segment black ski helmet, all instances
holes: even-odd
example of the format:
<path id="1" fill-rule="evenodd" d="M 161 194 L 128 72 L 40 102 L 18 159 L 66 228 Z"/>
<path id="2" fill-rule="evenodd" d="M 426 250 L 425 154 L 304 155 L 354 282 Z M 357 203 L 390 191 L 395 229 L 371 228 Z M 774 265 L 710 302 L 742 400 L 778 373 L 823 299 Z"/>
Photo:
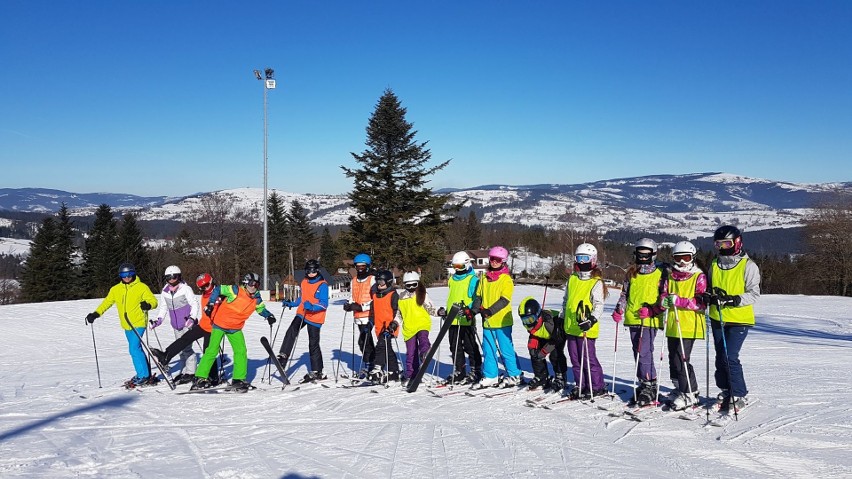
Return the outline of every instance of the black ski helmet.
<path id="1" fill-rule="evenodd" d="M 532 325 L 537 321 L 541 313 L 541 307 L 539 302 L 532 297 L 526 297 L 521 302 L 518 308 L 518 313 L 522 321 L 526 325 Z"/>
<path id="2" fill-rule="evenodd" d="M 320 262 L 315 259 L 311 259 L 306 261 L 304 268 L 305 274 L 314 273 L 314 272 L 319 273 L 320 271 Z"/>
<path id="3" fill-rule="evenodd" d="M 376 273 L 376 281 L 384 281 L 388 286 L 392 286 L 394 282 L 394 278 L 392 272 L 388 270 L 382 270 Z"/>
<path id="4" fill-rule="evenodd" d="M 713 237 L 714 241 L 714 245 L 718 245 L 717 241 L 722 242 L 726 240 L 732 241 L 731 247 L 717 247 L 720 255 L 728 256 L 740 253 L 742 246 L 742 233 L 738 228 L 732 225 L 725 225 L 716 229 Z"/>
<path id="5" fill-rule="evenodd" d="M 118 274 L 120 278 L 130 277 L 132 278 L 136 276 L 135 268 L 133 264 L 128 262 L 125 262 L 120 265 L 118 270 Z"/>
<path id="6" fill-rule="evenodd" d="M 252 286 L 259 287 L 260 283 L 260 276 L 256 273 L 250 272 L 245 275 L 242 280 L 242 284 L 246 286 Z"/>

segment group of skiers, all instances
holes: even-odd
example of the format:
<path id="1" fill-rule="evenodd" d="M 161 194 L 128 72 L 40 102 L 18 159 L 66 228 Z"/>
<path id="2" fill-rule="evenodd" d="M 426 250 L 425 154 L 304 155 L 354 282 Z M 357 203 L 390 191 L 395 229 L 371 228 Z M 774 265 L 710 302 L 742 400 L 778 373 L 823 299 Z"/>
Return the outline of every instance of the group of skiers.
<path id="1" fill-rule="evenodd" d="M 664 402 L 676 410 L 697 404 L 699 387 L 689 358 L 696 340 L 705 339 L 705 313 L 709 316 L 715 351 L 715 382 L 721 392 L 717 398 L 718 409 L 744 408 L 748 392 L 738 354 L 755 319 L 753 306 L 759 296 L 760 272 L 742 248 L 742 234 L 735 226 L 722 226 L 713 233 L 716 255 L 706 273 L 695 264 L 696 247 L 687 240 L 673 245 L 671 266 L 657 261 L 657 243 L 646 237 L 634 243 L 634 264 L 627 269 L 621 294 L 611 318 L 629 330 L 635 362 L 634 402 L 640 406 L 657 403 L 661 391 L 653 359 L 656 331 L 664 329 L 673 389 Z M 342 307 L 358 329 L 359 377 L 372 382 L 405 381 L 417 375 L 422 359 L 431 348 L 429 336 L 434 315 L 450 321 L 448 333 L 453 370 L 445 382 L 474 388 L 515 387 L 524 383 L 512 339 L 514 284 L 507 265 L 509 253 L 502 245 L 489 249 L 489 264 L 484 274 L 476 275 L 469 255 L 462 250 L 453 256 L 447 304 L 436 309 L 417 271 L 402 274 L 402 293 L 397 292 L 391 270 L 374 271 L 368 254 L 354 256 L 355 275 L 351 281 L 351 296 Z M 259 294 L 260 279 L 256 273 L 246 274 L 240 285 L 217 285 L 208 273 L 200 274 L 195 282 L 201 293 L 200 304 L 176 265 L 167 267 L 158 316 L 150 321 L 147 312 L 159 305 L 149 288 L 137 278 L 132 264 L 122 264 L 119 269 L 120 281 L 86 320 L 90 324 L 113 304 L 117 305 L 136 373 L 124 386 L 140 387 L 154 381 L 141 341 L 148 325 L 156 329 L 167 316 L 177 339 L 163 351 L 151 348 L 151 353 L 163 366 L 179 354 L 181 371 L 175 378 L 177 383 L 193 382 L 192 389 L 208 388 L 220 382 L 219 368 L 214 367 L 223 337 L 227 337 L 234 353 L 231 389 L 246 391 L 247 355 L 242 329 L 247 318 L 256 311 L 272 325 L 277 319 L 266 308 Z M 516 312 L 529 335 L 527 343 L 533 375 L 526 386 L 564 392 L 568 385 L 568 359 L 571 364 L 573 386 L 567 394 L 576 399 L 607 394 L 603 371 L 595 350 L 607 293 L 595 246 L 583 242 L 574 252 L 573 268 L 559 309 L 547 310 L 534 297 L 523 298 Z M 319 334 L 329 306 L 329 286 L 317 259 L 307 261 L 297 297 L 281 303 L 296 310 L 276 357 L 286 368 L 301 330 L 307 329 L 310 369 L 302 382 L 325 380 Z M 406 359 L 402 373 L 394 345 L 401 331 L 405 343 Z M 205 351 L 197 365 L 192 343 L 202 338 Z M 499 361 L 506 373 L 499 376 Z M 548 356 L 554 373 L 548 373 Z M 453 310 L 455 318 L 445 318 Z"/>

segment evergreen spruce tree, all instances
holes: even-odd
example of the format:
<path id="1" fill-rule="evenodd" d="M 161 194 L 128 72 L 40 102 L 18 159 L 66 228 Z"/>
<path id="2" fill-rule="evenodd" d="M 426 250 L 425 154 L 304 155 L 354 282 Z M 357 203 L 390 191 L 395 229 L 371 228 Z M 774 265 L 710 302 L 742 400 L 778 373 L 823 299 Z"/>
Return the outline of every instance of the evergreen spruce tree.
<path id="1" fill-rule="evenodd" d="M 75 245 L 75 234 L 73 223 L 69 218 L 67 205 L 63 203 L 59 211 L 58 216 L 56 242 L 54 248 L 54 256 L 55 274 L 53 278 L 55 293 L 58 300 L 70 300 L 82 297 L 79 268 L 75 259 L 77 249 Z"/>
<path id="2" fill-rule="evenodd" d="M 160 276 L 162 272 L 155 271 L 153 267 L 147 250 L 144 244 L 143 234 L 137 221 L 136 214 L 128 212 L 123 215 L 118 241 L 119 245 L 120 263 L 129 262 L 135 266 L 137 274 L 141 281 L 146 282 L 149 286 L 153 285 L 155 290 L 160 281 Z"/>
<path id="3" fill-rule="evenodd" d="M 469 250 L 479 249 L 482 245 L 482 228 L 475 211 L 471 210 L 469 213 L 467 221 L 465 225 L 464 244 L 464 249 Z"/>
<path id="4" fill-rule="evenodd" d="M 274 191 L 270 194 L 267 202 L 268 252 L 268 259 L 270 275 L 276 275 L 286 276 L 289 270 L 289 252 L 288 245 L 289 243 L 287 213 L 284 204 L 283 198 Z"/>
<path id="5" fill-rule="evenodd" d="M 379 267 L 417 268 L 431 262 L 443 260 L 444 248 L 439 240 L 443 235 L 447 222 L 458 208 L 448 206 L 449 195 L 435 195 L 427 185 L 430 176 L 446 167 L 449 160 L 432 167 L 426 166 L 431 158 L 431 151 L 426 148 L 427 142 L 415 142 L 416 132 L 405 118 L 407 111 L 389 88 L 380 98 L 366 128 L 366 149 L 360 154 L 350 153 L 358 165 L 357 169 L 341 166 L 347 177 L 354 179 L 354 186 L 348 197 L 357 213 L 349 218 L 349 229 L 344 240 L 349 254 L 372 250 L 374 263 Z"/>
<path id="6" fill-rule="evenodd" d="M 59 233 L 57 223 L 53 217 L 47 217 L 43 221 L 31 244 L 30 252 L 21 271 L 21 298 L 23 302 L 42 302 L 56 299 L 52 290 L 54 285 L 52 275 L 57 272 L 54 264 L 54 251 Z"/>
<path id="7" fill-rule="evenodd" d="M 116 284 L 118 280 L 117 273 L 120 260 L 117 223 L 109 205 L 101 204 L 95 214 L 95 219 L 85 242 L 85 247 L 83 269 L 84 284 L 87 297 L 104 297 L 112 285 Z"/>
<path id="8" fill-rule="evenodd" d="M 316 242 L 316 236 L 310 223 L 308 216 L 308 212 L 301 204 L 298 200 L 294 199 L 291 203 L 290 209 L 287 215 L 290 241 L 293 246 L 293 255 L 295 267 L 298 269 L 303 265 L 306 260 L 311 258 L 314 254 L 314 246 Z"/>
<path id="9" fill-rule="evenodd" d="M 329 229 L 326 226 L 323 230 L 320 241 L 320 261 L 332 274 L 340 264 L 340 260 L 336 242 L 330 233 Z"/>

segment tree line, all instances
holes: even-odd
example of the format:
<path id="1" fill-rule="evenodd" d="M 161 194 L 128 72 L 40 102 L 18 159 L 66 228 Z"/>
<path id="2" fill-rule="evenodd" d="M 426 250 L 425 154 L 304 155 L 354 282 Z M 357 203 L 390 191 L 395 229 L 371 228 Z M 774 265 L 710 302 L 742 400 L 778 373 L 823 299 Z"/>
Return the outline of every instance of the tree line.
<path id="1" fill-rule="evenodd" d="M 375 268 L 419 271 L 426 281 L 445 279 L 445 256 L 460 250 L 473 250 L 501 244 L 511 251 L 522 249 L 553 260 L 543 276 L 562 281 L 569 275 L 574 248 L 583 241 L 597 245 L 607 278 L 621 279 L 621 269 L 632 262 L 632 242 L 645 235 L 662 243 L 685 239 L 651 232 L 611 231 L 604 235 L 593 230 L 580 231 L 502 224 L 481 224 L 476 213 L 464 204 L 453 204 L 449 195 L 435 193 L 428 185 L 432 176 L 449 165 L 449 160 L 432 165 L 428 142 L 417 141 L 413 124 L 406 119 L 407 111 L 392 90 L 384 91 L 368 121 L 364 151 L 350 154 L 354 164 L 340 166 L 343 172 L 354 184 L 348 197 L 355 212 L 343 228 L 312 226 L 309 211 L 295 199 L 288 205 L 274 190 L 267 199 L 269 287 L 301 268 L 306 259 L 317 258 L 330 272 L 345 265 L 345 261 L 362 252 L 372 255 Z M 21 283 L 19 301 L 32 302 L 102 297 L 116 281 L 119 263 L 133 262 L 140 277 L 155 290 L 167 265 L 179 265 L 190 283 L 201 272 L 210 272 L 221 283 L 237 282 L 247 271 L 262 273 L 262 218 L 257 210 L 239 210 L 231 199 L 221 194 L 204 195 L 177 233 L 169 241 L 147 241 L 137 215 L 130 211 L 117 216 L 108 204 L 101 204 L 86 232 L 76 228 L 64 204 L 57 214 L 44 219 L 34 237 L 30 254 L 22 266 L 0 256 L 0 274 L 12 270 Z M 807 246 L 802 254 L 759 253 L 750 255 L 762 269 L 762 293 L 852 295 L 852 199 L 845 193 L 835 203 L 818 206 L 804 229 L 802 243 Z M 708 265 L 713 253 L 699 241 L 699 264 Z M 11 301 L 0 281 L 0 303 Z M 668 260 L 663 249 L 658 259 Z M 750 236 L 746 231 L 746 251 Z"/>

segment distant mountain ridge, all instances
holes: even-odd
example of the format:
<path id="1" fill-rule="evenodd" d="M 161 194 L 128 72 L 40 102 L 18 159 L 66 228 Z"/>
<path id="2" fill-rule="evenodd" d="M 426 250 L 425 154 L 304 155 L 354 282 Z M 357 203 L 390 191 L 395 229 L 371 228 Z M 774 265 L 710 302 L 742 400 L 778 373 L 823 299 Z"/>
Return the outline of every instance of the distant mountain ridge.
<path id="1" fill-rule="evenodd" d="M 696 173 L 680 175 L 658 175 L 597 181 L 579 184 L 546 184 L 519 186 L 486 185 L 469 188 L 436 190 L 451 195 L 455 201 L 476 212 L 483 223 L 504 223 L 553 228 L 563 227 L 604 232 L 617 229 L 650 230 L 690 237 L 707 236 L 720 224 L 731 223 L 752 230 L 798 227 L 816 206 L 840 193 L 850 194 L 852 182 L 809 184 L 783 182 L 719 173 Z M 138 210 L 142 220 L 188 220 L 206 197 L 214 194 L 229 202 L 237 209 L 258 214 L 262 205 L 263 190 L 259 188 L 243 188 L 196 194 L 183 197 L 143 197 L 110 193 L 83 194 L 33 188 L 0 189 L 0 210 L 55 212 L 64 201 L 75 215 L 89 215 L 103 202 L 118 210 Z M 311 220 L 317 225 L 344 225 L 353 212 L 346 195 L 323 195 L 290 193 L 276 190 L 287 205 L 296 198 L 308 210 Z"/>

